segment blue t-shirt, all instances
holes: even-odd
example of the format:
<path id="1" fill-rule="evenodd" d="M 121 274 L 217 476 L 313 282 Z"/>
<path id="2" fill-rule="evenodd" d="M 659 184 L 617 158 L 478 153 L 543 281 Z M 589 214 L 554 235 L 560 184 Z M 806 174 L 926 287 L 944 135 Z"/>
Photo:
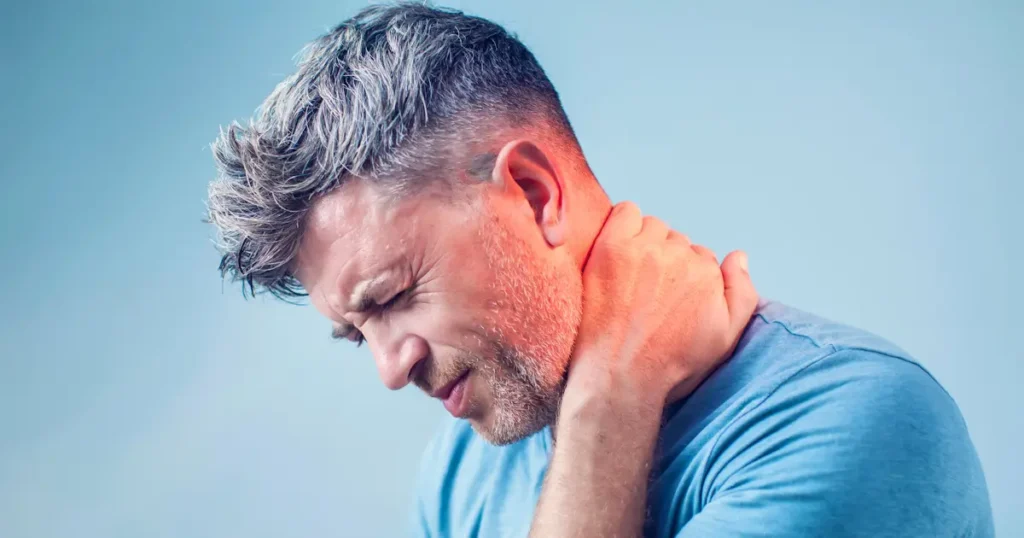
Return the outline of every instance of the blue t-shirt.
<path id="1" fill-rule="evenodd" d="M 953 399 L 925 369 L 893 344 L 863 331 L 837 324 L 777 303 L 763 302 L 746 330 L 734 356 L 705 380 L 690 396 L 666 409 L 648 494 L 647 537 L 669 538 L 817 536 L 825 537 L 992 537 L 994 529 L 985 479 L 963 419 Z M 451 419 L 425 450 L 418 487 L 413 535 L 435 537 L 526 537 L 540 493 L 552 448 L 550 429 L 545 429 L 517 443 L 503 447 L 492 446 L 474 433 L 466 421 Z"/>

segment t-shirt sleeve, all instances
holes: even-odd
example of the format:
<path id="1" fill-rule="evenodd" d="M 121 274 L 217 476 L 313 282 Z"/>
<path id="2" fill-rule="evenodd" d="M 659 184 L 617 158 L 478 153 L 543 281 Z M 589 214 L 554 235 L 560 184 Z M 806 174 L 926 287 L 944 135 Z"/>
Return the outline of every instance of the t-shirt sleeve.
<path id="1" fill-rule="evenodd" d="M 919 364 L 870 351 L 840 350 L 815 362 L 775 388 L 762 401 L 737 418 L 715 439 L 701 510 L 676 534 L 680 538 L 704 538 L 712 536 L 930 537 L 990 537 L 994 535 L 991 510 L 981 466 L 957 406 L 941 386 Z"/>

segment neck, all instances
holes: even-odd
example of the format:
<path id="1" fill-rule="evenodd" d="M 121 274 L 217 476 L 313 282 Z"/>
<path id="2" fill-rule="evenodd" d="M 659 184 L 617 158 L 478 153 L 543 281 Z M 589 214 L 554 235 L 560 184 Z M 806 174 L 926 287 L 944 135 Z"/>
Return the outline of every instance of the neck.
<path id="1" fill-rule="evenodd" d="M 577 203 L 578 218 L 574 219 L 574 224 L 577 228 L 574 235 L 579 240 L 572 245 L 573 253 L 582 272 L 586 268 L 592 248 L 605 223 L 613 205 L 608 197 L 594 180 L 595 188 L 593 194 L 587 193 L 581 196 L 582 200 Z M 692 376 L 676 385 L 668 394 L 664 404 L 668 406 L 681 400 L 691 393 L 712 373 L 713 369 L 707 371 L 697 372 Z"/>
<path id="2" fill-rule="evenodd" d="M 575 229 L 573 235 L 575 239 L 570 247 L 581 272 L 585 269 L 593 246 L 604 225 L 613 206 L 610 200 L 594 179 L 590 179 L 594 182 L 593 193 L 588 192 L 579 197 L 582 199 L 576 202 L 577 217 L 573 219 Z"/>

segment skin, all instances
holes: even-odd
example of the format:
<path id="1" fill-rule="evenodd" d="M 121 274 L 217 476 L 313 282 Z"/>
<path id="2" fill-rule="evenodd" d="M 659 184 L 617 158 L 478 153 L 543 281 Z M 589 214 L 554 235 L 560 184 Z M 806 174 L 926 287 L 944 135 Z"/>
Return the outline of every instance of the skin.
<path id="1" fill-rule="evenodd" d="M 465 200 L 454 203 L 430 190 L 395 201 L 373 183 L 356 178 L 316 201 L 310 213 L 293 270 L 319 312 L 332 321 L 337 336 L 366 339 L 385 385 L 395 390 L 412 383 L 432 395 L 465 375 L 466 418 L 480 435 L 498 445 L 516 441 L 553 424 L 556 443 L 530 536 L 639 536 L 642 528 L 648 470 L 664 405 L 688 394 L 731 353 L 757 302 L 742 253 L 732 253 L 720 266 L 712 253 L 626 202 L 614 207 L 592 179 L 574 175 L 580 169 L 552 145 L 527 134 L 502 144 L 488 181 L 468 185 Z"/>
<path id="2" fill-rule="evenodd" d="M 493 181 L 469 185 L 469 202 L 453 203 L 431 191 L 395 201 L 373 183 L 356 178 L 316 202 L 309 215 L 295 270 L 316 309 L 334 323 L 337 336 L 366 338 L 385 386 L 397 390 L 411 382 L 430 395 L 468 372 L 466 390 L 470 409 L 466 418 L 490 443 L 503 444 L 516 441 L 554 421 L 581 315 L 582 259 L 590 245 L 577 239 L 596 232 L 607 212 L 580 205 L 576 221 L 567 218 L 572 196 L 560 187 L 529 180 L 527 176 L 559 177 L 555 165 L 531 142 L 512 143 L 498 154 Z M 408 289 L 386 309 L 381 307 L 404 290 Z M 362 310 L 359 294 L 371 307 Z M 535 208 L 540 208 L 540 226 Z"/>
<path id="3" fill-rule="evenodd" d="M 592 255 L 583 272 L 586 308 L 570 364 L 567 384 L 557 420 L 557 440 L 531 530 L 531 536 L 641 536 L 645 511 L 647 481 L 664 405 L 687 395 L 733 351 L 757 304 L 757 295 L 747 272 L 745 255 L 739 252 L 728 255 L 719 268 L 714 255 L 652 217 L 643 217 L 635 204 L 617 204 L 594 244 Z"/>

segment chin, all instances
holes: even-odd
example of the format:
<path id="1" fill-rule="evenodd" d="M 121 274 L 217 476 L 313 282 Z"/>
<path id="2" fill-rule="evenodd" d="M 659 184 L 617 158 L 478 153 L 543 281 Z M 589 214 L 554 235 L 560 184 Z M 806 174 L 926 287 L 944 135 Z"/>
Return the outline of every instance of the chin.
<path id="1" fill-rule="evenodd" d="M 502 446 L 513 444 L 529 437 L 553 423 L 555 416 L 554 412 L 546 410 L 542 407 L 538 407 L 526 412 L 521 409 L 514 413 L 504 410 L 488 413 L 483 419 L 470 417 L 469 421 L 474 431 L 487 442 L 493 445 Z"/>
<path id="2" fill-rule="evenodd" d="M 527 438 L 537 432 L 541 430 L 544 426 L 531 429 L 525 429 L 516 431 L 508 430 L 497 430 L 485 427 L 481 427 L 477 422 L 470 420 L 471 424 L 475 432 L 488 443 L 497 446 L 504 446 L 513 444 Z"/>

